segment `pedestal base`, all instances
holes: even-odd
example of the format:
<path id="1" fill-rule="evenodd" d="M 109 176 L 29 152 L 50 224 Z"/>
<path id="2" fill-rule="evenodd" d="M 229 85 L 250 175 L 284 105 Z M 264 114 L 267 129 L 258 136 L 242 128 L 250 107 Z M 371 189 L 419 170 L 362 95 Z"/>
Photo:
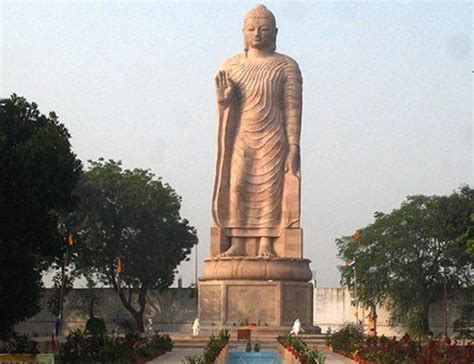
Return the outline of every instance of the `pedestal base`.
<path id="1" fill-rule="evenodd" d="M 312 326 L 313 288 L 309 282 L 285 281 L 239 280 L 210 280 L 199 282 L 199 315 L 202 325 L 231 326 L 251 325 L 264 326 L 291 326 L 296 319 L 300 320 L 303 325 Z"/>
<path id="2" fill-rule="evenodd" d="M 203 275 L 201 281 L 216 280 L 258 280 L 269 281 L 273 280 L 278 281 L 298 281 L 307 282 L 311 280 L 312 274 L 309 266 L 310 260 L 306 259 L 286 258 L 272 258 L 272 259 L 257 257 L 225 257 L 223 258 L 209 258 L 205 260 Z"/>

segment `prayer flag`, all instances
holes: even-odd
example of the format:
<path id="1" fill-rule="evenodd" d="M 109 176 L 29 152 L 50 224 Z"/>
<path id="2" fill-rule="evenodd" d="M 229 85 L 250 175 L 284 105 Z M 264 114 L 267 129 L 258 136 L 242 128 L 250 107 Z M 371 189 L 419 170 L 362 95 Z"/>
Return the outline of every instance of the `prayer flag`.
<path id="1" fill-rule="evenodd" d="M 52 344 L 53 352 L 54 350 L 55 352 L 58 341 L 59 334 L 61 323 L 61 315 L 58 315 L 55 321 L 52 334 Z"/>
<path id="2" fill-rule="evenodd" d="M 355 240 L 360 240 L 361 237 L 361 233 L 359 231 L 355 231 L 352 235 L 352 236 L 354 239 Z"/>
<path id="3" fill-rule="evenodd" d="M 74 244 L 74 240 L 73 239 L 72 233 L 69 233 L 67 239 L 67 244 L 68 246 L 72 246 Z"/>
<path id="4" fill-rule="evenodd" d="M 122 271 L 122 262 L 120 257 L 117 258 L 116 268 L 115 270 L 116 274 L 120 274 Z"/>

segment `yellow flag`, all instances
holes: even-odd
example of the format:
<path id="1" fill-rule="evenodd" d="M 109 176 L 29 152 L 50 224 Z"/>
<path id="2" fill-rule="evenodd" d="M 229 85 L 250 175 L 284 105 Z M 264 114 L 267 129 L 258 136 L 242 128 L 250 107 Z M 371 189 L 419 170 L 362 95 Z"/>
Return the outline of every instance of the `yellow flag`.
<path id="1" fill-rule="evenodd" d="M 73 238 L 72 233 L 69 233 L 67 237 L 67 244 L 68 246 L 72 246 L 74 243 L 74 242 Z"/>
<path id="2" fill-rule="evenodd" d="M 120 257 L 117 258 L 116 268 L 115 270 L 116 274 L 120 274 L 122 271 L 122 262 Z"/>

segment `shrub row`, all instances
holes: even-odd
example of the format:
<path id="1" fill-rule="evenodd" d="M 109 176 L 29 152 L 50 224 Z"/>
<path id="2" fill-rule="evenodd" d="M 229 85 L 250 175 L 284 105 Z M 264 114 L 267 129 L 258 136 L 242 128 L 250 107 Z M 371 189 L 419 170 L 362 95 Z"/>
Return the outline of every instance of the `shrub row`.
<path id="1" fill-rule="evenodd" d="M 362 364 L 369 364 L 374 363 L 379 364 L 407 364 L 411 363 L 420 364 L 469 364 L 474 362 L 474 348 L 471 342 L 466 345 L 459 345 L 451 341 L 447 338 L 442 340 L 436 340 L 429 338 L 423 341 L 413 341 L 407 333 L 399 341 L 395 338 L 388 338 L 384 336 L 376 337 L 368 337 L 363 334 L 360 328 L 350 324 L 336 332 L 329 331 L 326 337 L 328 345 L 332 347 L 333 351 L 352 358 Z"/>
<path id="2" fill-rule="evenodd" d="M 26 354 L 35 355 L 39 353 L 38 346 L 37 342 L 31 339 L 28 335 L 24 334 L 18 334 L 14 332 L 13 333 L 9 340 L 4 341 L 0 341 L 0 353 L 17 354 Z"/>
<path id="3" fill-rule="evenodd" d="M 124 337 L 118 337 L 106 335 L 100 336 L 92 336 L 86 335 L 79 330 L 75 330 L 68 335 L 65 343 L 60 345 L 60 358 L 63 363 L 88 363 L 95 362 L 106 363 L 129 364 L 135 362 L 142 362 L 153 359 L 155 357 L 172 350 L 173 344 L 168 335 L 155 334 L 154 336 L 147 338 L 141 338 L 136 335 L 131 335 Z"/>
<path id="4" fill-rule="evenodd" d="M 289 351 L 303 364 L 323 364 L 325 361 L 325 357 L 322 353 L 315 349 L 310 349 L 304 341 L 300 337 L 290 334 L 286 334 L 278 337 L 278 341 L 285 349 Z"/>
<path id="5" fill-rule="evenodd" d="M 221 352 L 228 343 L 230 338 L 229 330 L 225 329 L 221 329 L 217 335 L 212 334 L 209 339 L 205 347 L 202 355 L 198 356 L 197 355 L 191 356 L 186 356 L 185 360 L 187 364 L 213 364 Z"/>

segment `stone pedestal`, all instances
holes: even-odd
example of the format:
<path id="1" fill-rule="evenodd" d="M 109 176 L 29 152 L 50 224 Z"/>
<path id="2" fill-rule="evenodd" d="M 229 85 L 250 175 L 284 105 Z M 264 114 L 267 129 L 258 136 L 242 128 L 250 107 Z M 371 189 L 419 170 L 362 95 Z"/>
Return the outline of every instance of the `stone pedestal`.
<path id="1" fill-rule="evenodd" d="M 278 327 L 286 326 L 291 327 L 295 319 L 299 319 L 304 326 L 312 326 L 312 306 L 313 289 L 311 283 L 294 281 L 232 280 L 210 280 L 199 282 L 199 304 L 200 320 L 203 325 L 228 326 L 253 325 L 261 326 Z"/>
<path id="2" fill-rule="evenodd" d="M 313 287 L 308 281 L 312 278 L 308 259 L 288 258 L 280 258 L 266 259 L 258 257 L 229 257 L 231 258 L 206 259 L 202 278 L 199 284 L 199 310 L 200 320 L 203 325 L 231 326 L 239 326 L 243 324 L 273 327 L 282 327 L 291 326 L 297 317 L 305 326 L 312 326 L 312 307 Z"/>

